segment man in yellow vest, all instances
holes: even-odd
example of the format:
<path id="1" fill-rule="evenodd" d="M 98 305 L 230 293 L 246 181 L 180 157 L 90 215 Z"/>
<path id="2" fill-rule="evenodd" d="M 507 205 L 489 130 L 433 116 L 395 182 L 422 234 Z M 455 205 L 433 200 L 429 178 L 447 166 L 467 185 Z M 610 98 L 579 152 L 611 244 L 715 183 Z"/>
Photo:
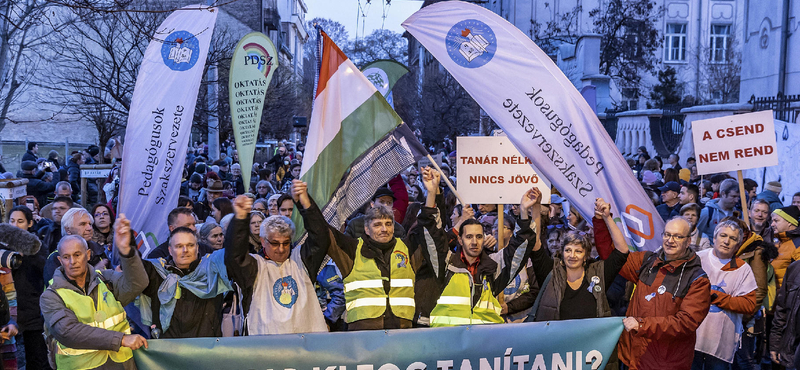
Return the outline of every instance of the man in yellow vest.
<path id="1" fill-rule="evenodd" d="M 146 339 L 139 335 L 132 334 L 123 307 L 133 301 L 147 285 L 148 279 L 140 258 L 130 243 L 131 235 L 129 221 L 121 214 L 115 225 L 115 244 L 119 254 L 122 272 L 111 270 L 92 270 L 88 262 L 92 255 L 84 239 L 79 236 L 65 236 L 58 244 L 58 258 L 61 264 L 54 274 L 52 282 L 41 296 L 40 305 L 45 323 L 45 332 L 48 338 L 51 367 L 61 369 L 137 369 L 131 352 L 147 344 Z"/>
<path id="2" fill-rule="evenodd" d="M 516 221 L 520 229 L 510 241 L 508 246 L 493 254 L 484 248 L 484 236 L 483 225 L 475 219 L 468 219 L 459 226 L 459 246 L 456 252 L 449 255 L 447 259 L 447 271 L 444 277 L 444 289 L 430 315 L 431 327 L 500 323 L 504 322 L 501 316 L 502 307 L 496 296 L 502 292 L 511 278 L 516 276 L 524 266 L 536 241 L 536 233 L 531 229 L 529 212 L 533 206 L 541 197 L 540 191 L 534 187 L 523 194 L 520 204 L 520 219 Z"/>
<path id="3" fill-rule="evenodd" d="M 435 265 L 430 262 L 432 257 L 437 261 L 439 254 L 445 255 L 447 246 L 446 237 L 435 217 L 440 212 L 435 207 L 436 197 L 439 192 L 439 173 L 427 168 L 423 172 L 424 185 L 428 191 L 426 202 L 418 216 L 416 226 L 411 228 L 404 239 L 394 238 L 394 215 L 392 210 L 381 205 L 370 208 L 366 213 L 364 226 L 365 236 L 355 239 L 328 225 L 320 210 L 307 193 L 307 183 L 297 180 L 293 181 L 293 195 L 304 221 L 308 236 L 306 242 L 312 256 L 318 258 L 328 254 L 338 267 L 344 279 L 346 306 L 346 320 L 349 330 L 366 330 L 410 328 L 416 317 L 415 293 L 415 281 L 420 271 L 430 271 Z M 438 292 L 421 292 L 417 294 L 438 294 Z"/>

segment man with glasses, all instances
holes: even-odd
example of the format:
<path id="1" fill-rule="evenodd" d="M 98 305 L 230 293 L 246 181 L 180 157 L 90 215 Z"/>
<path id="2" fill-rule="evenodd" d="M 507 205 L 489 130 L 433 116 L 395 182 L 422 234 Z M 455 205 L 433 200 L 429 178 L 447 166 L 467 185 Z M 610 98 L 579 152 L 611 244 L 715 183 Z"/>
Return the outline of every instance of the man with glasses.
<path id="1" fill-rule="evenodd" d="M 625 328 L 618 345 L 619 358 L 629 369 L 690 369 L 693 360 L 697 328 L 709 312 L 710 302 L 710 284 L 699 257 L 689 248 L 691 227 L 685 219 L 678 217 L 668 221 L 662 235 L 663 241 L 662 248 L 655 252 L 631 252 L 620 273 L 625 279 L 637 284 L 623 321 Z"/>
<path id="2" fill-rule="evenodd" d="M 259 235 L 263 254 L 248 254 L 249 242 L 249 220 L 251 216 L 252 200 L 245 196 L 238 196 L 234 201 L 234 218 L 229 226 L 225 240 L 225 262 L 229 269 L 233 280 L 242 290 L 242 312 L 247 312 L 247 334 L 254 335 L 323 332 L 328 330 L 314 287 L 316 275 L 308 273 L 318 271 L 325 256 L 313 256 L 305 245 L 293 248 L 291 240 L 295 230 L 294 224 L 288 217 L 280 215 L 269 217 L 261 223 Z"/>

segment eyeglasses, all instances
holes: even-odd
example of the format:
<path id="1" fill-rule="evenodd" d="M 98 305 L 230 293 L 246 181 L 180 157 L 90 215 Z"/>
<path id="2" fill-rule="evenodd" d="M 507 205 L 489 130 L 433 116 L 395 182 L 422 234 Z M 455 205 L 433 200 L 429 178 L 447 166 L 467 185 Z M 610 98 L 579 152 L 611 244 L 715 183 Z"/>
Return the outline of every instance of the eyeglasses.
<path id="1" fill-rule="evenodd" d="M 101 213 L 95 213 L 94 216 L 95 218 L 102 217 L 109 217 L 110 215 L 109 213 L 105 212 Z"/>
<path id="2" fill-rule="evenodd" d="M 553 225 L 549 225 L 548 224 L 547 229 L 557 229 L 566 228 L 566 225 L 562 224 L 557 224 Z"/>
<path id="3" fill-rule="evenodd" d="M 267 241 L 270 245 L 277 246 L 291 246 L 291 241 L 284 242 L 280 242 L 268 240 Z"/>
<path id="4" fill-rule="evenodd" d="M 680 242 L 687 238 L 688 238 L 688 236 L 675 234 L 672 234 L 664 232 L 662 234 L 663 239 L 666 240 L 672 239 L 678 242 Z"/>

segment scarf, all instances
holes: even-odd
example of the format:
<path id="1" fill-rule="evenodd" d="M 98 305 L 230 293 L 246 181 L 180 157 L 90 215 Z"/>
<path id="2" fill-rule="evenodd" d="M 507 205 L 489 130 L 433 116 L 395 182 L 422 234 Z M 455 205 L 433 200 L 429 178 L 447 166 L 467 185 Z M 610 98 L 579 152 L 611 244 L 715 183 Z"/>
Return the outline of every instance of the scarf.
<path id="1" fill-rule="evenodd" d="M 158 290 L 158 299 L 161 304 L 159 312 L 162 332 L 166 332 L 170 325 L 177 301 L 181 296 L 181 288 L 186 289 L 201 299 L 208 299 L 213 298 L 232 289 L 224 262 L 224 249 L 203 256 L 196 269 L 183 277 L 171 272 L 166 267 L 166 262 L 165 258 L 148 259 L 161 277 L 164 279 Z M 137 300 L 137 305 L 141 313 L 143 324 L 149 327 L 152 323 L 151 301 L 149 296 L 141 294 Z"/>

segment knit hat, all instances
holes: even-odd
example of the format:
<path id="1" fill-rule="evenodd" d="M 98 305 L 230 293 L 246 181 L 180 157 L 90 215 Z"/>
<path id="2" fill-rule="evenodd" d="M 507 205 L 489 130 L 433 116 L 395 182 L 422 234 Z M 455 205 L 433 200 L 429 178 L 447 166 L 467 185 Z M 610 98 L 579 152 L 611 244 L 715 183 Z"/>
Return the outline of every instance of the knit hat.
<path id="1" fill-rule="evenodd" d="M 648 185 L 654 184 L 654 183 L 658 181 L 658 179 L 655 174 L 651 171 L 648 170 L 643 173 L 642 182 Z"/>
<path id="2" fill-rule="evenodd" d="M 789 206 L 774 210 L 773 214 L 778 215 L 791 224 L 798 227 L 799 223 L 798 220 L 800 220 L 800 209 L 796 206 Z"/>
<path id="3" fill-rule="evenodd" d="M 782 186 L 780 182 L 776 181 L 771 181 L 767 183 L 767 184 L 764 188 L 777 194 L 780 194 L 782 191 Z"/>
<path id="4" fill-rule="evenodd" d="M 690 181 L 691 174 L 691 170 L 687 168 L 681 168 L 683 169 L 679 170 L 679 177 L 680 179 L 688 182 L 689 181 Z"/>
<path id="5" fill-rule="evenodd" d="M 36 169 L 37 167 L 37 163 L 34 161 L 22 161 L 20 166 L 21 170 L 26 171 L 32 171 Z"/>

